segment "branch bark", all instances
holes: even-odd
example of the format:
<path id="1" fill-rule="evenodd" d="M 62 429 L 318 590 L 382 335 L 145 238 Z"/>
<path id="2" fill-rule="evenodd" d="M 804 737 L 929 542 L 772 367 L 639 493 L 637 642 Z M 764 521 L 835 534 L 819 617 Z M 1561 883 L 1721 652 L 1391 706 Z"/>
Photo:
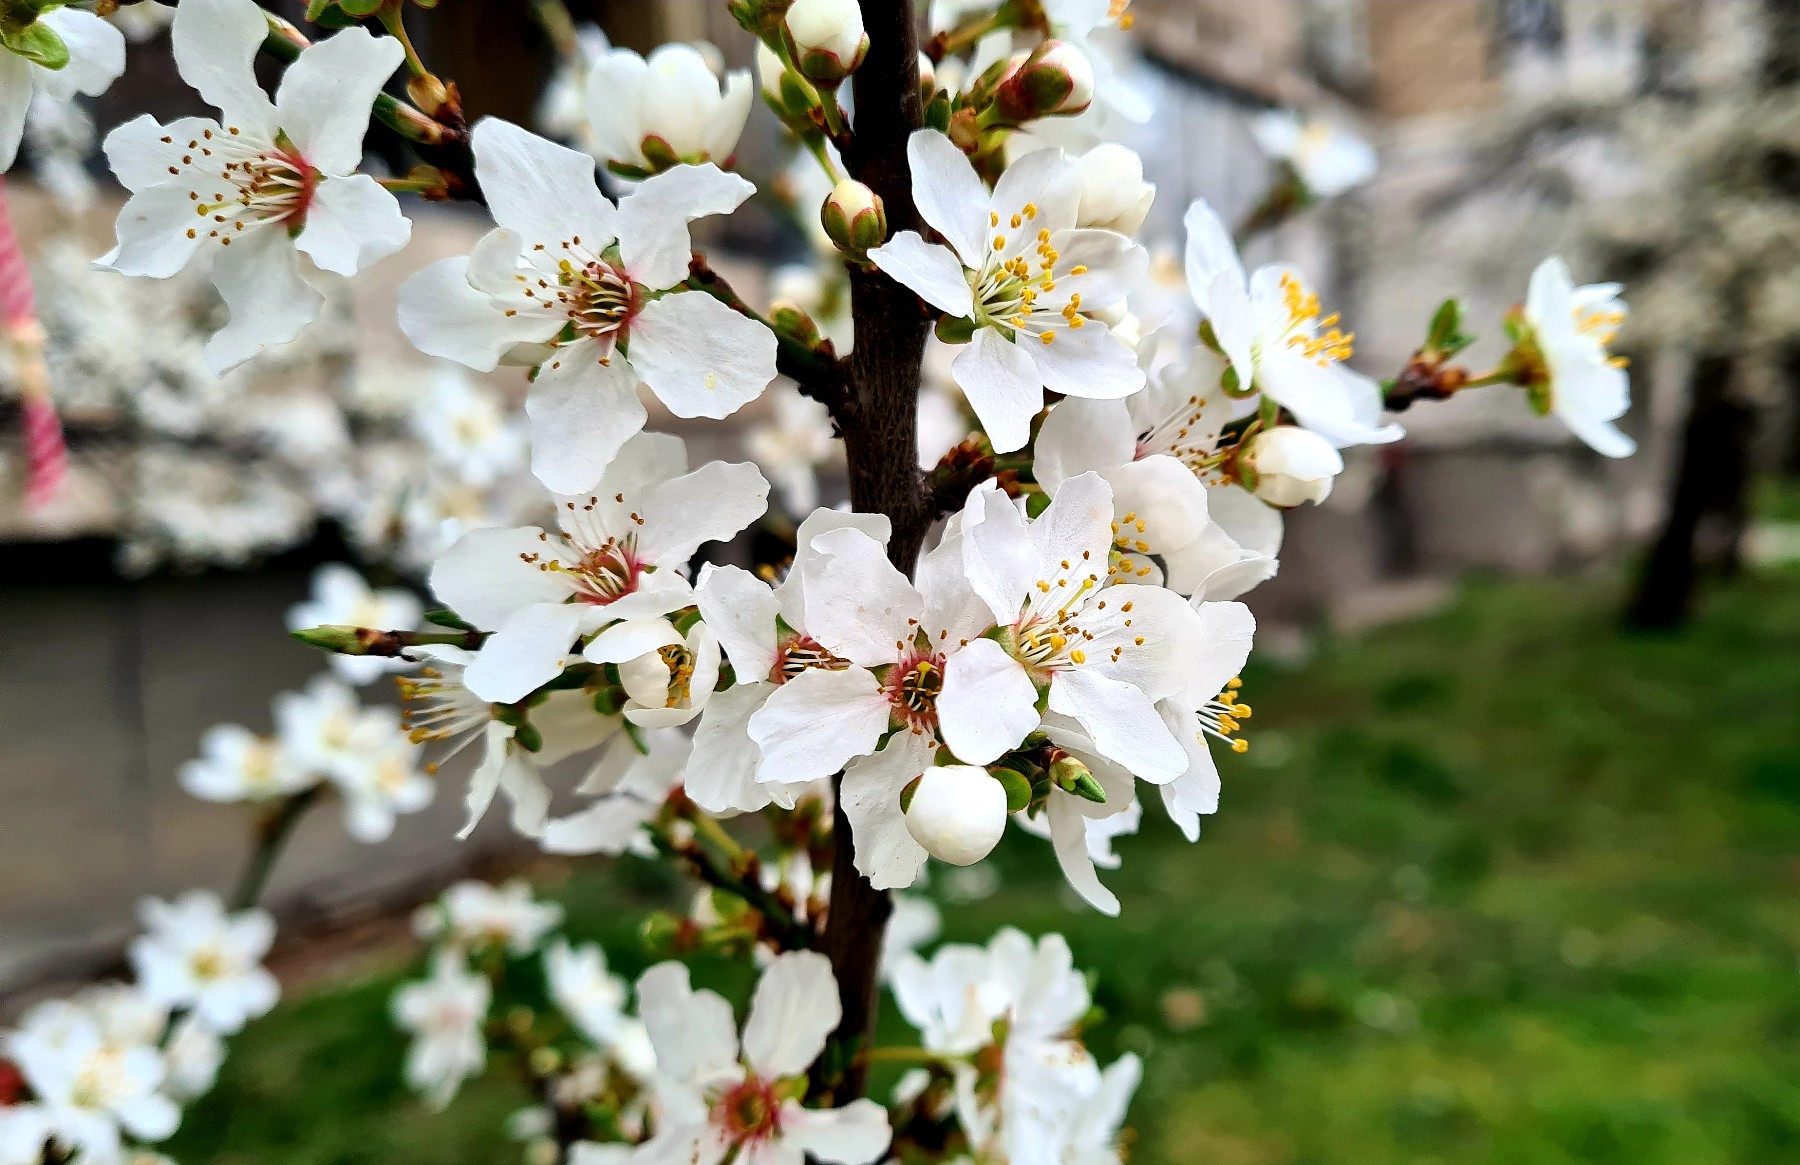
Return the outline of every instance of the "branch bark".
<path id="1" fill-rule="evenodd" d="M 930 320 L 918 297 L 882 273 L 851 270 L 854 350 L 844 361 L 844 427 L 851 503 L 858 512 L 886 514 L 893 526 L 888 555 L 895 566 L 910 575 L 932 518 L 917 466 L 916 412 L 923 354 Z M 918 61 L 919 42 L 913 0 L 860 0 L 870 51 L 853 78 L 856 115 L 853 138 L 843 154 L 848 171 L 884 199 L 891 231 L 921 230 L 906 152 L 907 139 L 922 123 Z M 840 799 L 835 819 L 832 893 L 821 947 L 835 970 L 843 1017 L 813 1083 L 816 1094 L 838 1104 L 863 1093 L 879 1000 L 878 964 L 883 935 L 892 907 L 888 893 L 876 890 L 855 868 L 852 833 Z"/>

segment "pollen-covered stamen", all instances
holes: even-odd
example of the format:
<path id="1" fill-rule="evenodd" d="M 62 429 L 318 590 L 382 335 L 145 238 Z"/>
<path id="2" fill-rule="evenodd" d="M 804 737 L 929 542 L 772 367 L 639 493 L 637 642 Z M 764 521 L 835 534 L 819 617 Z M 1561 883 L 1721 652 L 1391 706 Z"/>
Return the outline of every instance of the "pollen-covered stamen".
<path id="1" fill-rule="evenodd" d="M 1067 559 L 1051 578 L 1037 580 L 1034 584 L 1036 593 L 1013 628 L 1014 656 L 1040 681 L 1048 678 L 1051 673 L 1090 662 L 1090 647 L 1096 636 L 1077 621 L 1089 598 L 1106 584 L 1103 576 L 1089 567 L 1085 554 L 1080 569 Z"/>
<path id="2" fill-rule="evenodd" d="M 1627 318 L 1624 312 L 1593 307 L 1582 307 L 1574 310 L 1574 320 L 1577 331 L 1593 340 L 1603 349 L 1610 348 Z M 1628 367 L 1629 361 L 1623 356 L 1608 356 L 1608 363 L 1620 368 Z"/>
<path id="3" fill-rule="evenodd" d="M 553 250 L 541 244 L 531 250 L 538 269 L 516 273 L 525 298 L 543 310 L 566 320 L 566 330 L 557 342 L 570 343 L 579 340 L 595 340 L 601 345 L 600 363 L 609 364 L 619 342 L 625 338 L 631 320 L 642 307 L 642 292 L 618 263 L 592 248 L 579 237 L 559 241 Z M 553 267 L 546 259 L 555 256 Z"/>
<path id="4" fill-rule="evenodd" d="M 903 654 L 884 680 L 884 693 L 892 707 L 894 720 L 916 733 L 934 732 L 938 724 L 937 701 L 943 687 L 945 656 L 930 649 L 911 648 Z"/>
<path id="5" fill-rule="evenodd" d="M 1079 292 L 1058 293 L 1057 281 L 1086 274 L 1086 266 L 1060 267 L 1062 256 L 1052 244 L 1051 231 L 1039 227 L 1034 233 L 1031 226 L 1040 213 L 1035 203 L 1027 203 L 1004 223 L 999 213 L 990 211 L 990 235 L 981 268 L 969 276 L 978 321 L 1012 329 L 1021 339 L 1034 336 L 1043 344 L 1053 343 L 1057 329 L 1078 329 L 1088 324 Z"/>
<path id="6" fill-rule="evenodd" d="M 780 1132 L 781 1118 L 781 1100 L 772 1084 L 753 1075 L 718 1093 L 711 1101 L 710 1123 L 735 1145 L 755 1144 L 769 1140 Z"/>
<path id="7" fill-rule="evenodd" d="M 778 644 L 775 662 L 768 679 L 777 685 L 785 683 L 808 669 L 839 671 L 847 670 L 852 666 L 851 662 L 837 656 L 809 636 L 795 635 L 784 639 Z"/>
<path id="8" fill-rule="evenodd" d="M 691 684 L 696 665 L 696 657 L 683 645 L 667 645 L 657 650 L 669 672 L 666 707 L 676 707 L 690 700 Z"/>
<path id="9" fill-rule="evenodd" d="M 1203 481 L 1224 480 L 1220 469 L 1229 452 L 1220 448 L 1222 432 L 1215 419 L 1207 416 L 1210 398 L 1196 394 L 1188 397 L 1138 435 L 1134 458 L 1139 459 L 1155 455 L 1168 455 L 1180 461 Z"/>
<path id="10" fill-rule="evenodd" d="M 1242 722 L 1252 718 L 1252 707 L 1241 702 L 1239 691 L 1243 685 L 1241 679 L 1234 677 L 1217 697 L 1196 711 L 1201 730 L 1197 737 L 1203 744 L 1206 736 L 1212 736 L 1227 743 L 1234 753 L 1248 752 L 1249 742 L 1241 736 Z"/>
<path id="11" fill-rule="evenodd" d="M 183 145 L 179 164 L 169 165 L 169 172 L 189 181 L 188 195 L 201 222 L 187 231 L 189 239 L 205 237 L 228 247 L 233 237 L 256 227 L 279 224 L 295 231 L 304 225 L 322 175 L 283 137 L 274 144 L 253 141 L 235 126 L 217 130 L 209 128 Z M 163 137 L 164 145 L 177 145 L 173 137 Z"/>
<path id="12" fill-rule="evenodd" d="M 1319 297 L 1289 271 L 1280 275 L 1280 285 L 1287 319 L 1280 328 L 1279 342 L 1300 351 L 1303 356 L 1322 367 L 1349 359 L 1354 350 L 1354 334 L 1342 332 L 1337 326 L 1341 318 L 1336 312 L 1322 317 Z"/>
<path id="13" fill-rule="evenodd" d="M 410 740 L 415 744 L 451 739 L 484 725 L 490 718 L 490 706 L 478 698 L 459 682 L 448 678 L 436 668 L 426 667 L 417 676 L 396 676 L 395 681 L 403 700 L 402 719 Z"/>

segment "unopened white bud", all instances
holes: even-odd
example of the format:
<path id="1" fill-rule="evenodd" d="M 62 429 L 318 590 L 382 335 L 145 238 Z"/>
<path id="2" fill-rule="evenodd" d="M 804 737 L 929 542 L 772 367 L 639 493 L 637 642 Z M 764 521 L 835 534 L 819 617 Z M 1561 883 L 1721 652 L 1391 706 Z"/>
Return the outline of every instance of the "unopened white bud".
<path id="1" fill-rule="evenodd" d="M 905 814 L 906 827 L 913 838 L 935 858 L 957 865 L 969 865 L 989 855 L 1004 833 L 1008 812 L 1005 788 L 983 768 L 959 765 L 928 768 L 919 780 Z"/>
<path id="2" fill-rule="evenodd" d="M 839 249 L 851 254 L 860 255 L 881 244 L 886 238 L 887 222 L 882 199 L 868 186 L 854 179 L 847 178 L 838 182 L 821 209 L 821 221 L 826 234 Z"/>
<path id="3" fill-rule="evenodd" d="M 858 0 L 795 0 L 785 15 L 785 25 L 796 65 L 806 77 L 826 85 L 837 85 L 861 64 L 869 46 Z"/>
<path id="4" fill-rule="evenodd" d="M 1115 143 L 1105 143 L 1077 158 L 1082 185 L 1077 218 L 1077 226 L 1114 230 L 1132 236 L 1140 229 L 1154 200 L 1156 186 L 1144 180 L 1142 160 L 1135 151 Z"/>
<path id="5" fill-rule="evenodd" d="M 922 92 L 928 100 L 936 91 L 936 66 L 929 54 L 921 50 L 918 55 L 918 64 L 921 88 Z"/>
<path id="6" fill-rule="evenodd" d="M 1330 495 L 1334 478 L 1344 469 L 1341 455 L 1331 443 L 1312 431 L 1289 424 L 1257 433 L 1240 456 L 1240 468 L 1245 482 L 1257 497 L 1273 506 L 1291 508 L 1306 502 L 1321 503 Z"/>

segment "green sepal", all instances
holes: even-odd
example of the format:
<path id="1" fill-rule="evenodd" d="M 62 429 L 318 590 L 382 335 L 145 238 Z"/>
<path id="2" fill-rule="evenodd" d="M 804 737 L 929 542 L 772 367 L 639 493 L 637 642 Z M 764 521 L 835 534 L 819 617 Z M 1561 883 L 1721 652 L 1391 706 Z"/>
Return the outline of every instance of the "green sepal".
<path id="1" fill-rule="evenodd" d="M 609 717 L 619 714 L 626 702 L 627 696 L 623 688 L 618 686 L 607 686 L 596 691 L 592 701 L 594 709 L 599 715 Z"/>
<path id="2" fill-rule="evenodd" d="M 671 619 L 672 624 L 678 632 L 685 637 L 701 620 L 701 615 L 697 607 L 691 607 L 682 611 Z"/>
<path id="3" fill-rule="evenodd" d="M 650 750 L 641 727 L 627 720 L 621 722 L 623 728 L 634 747 L 642 755 L 649 755 Z"/>
<path id="4" fill-rule="evenodd" d="M 532 753 L 540 752 L 543 747 L 543 739 L 541 731 L 528 721 L 524 721 L 515 730 L 513 741 L 526 751 Z"/>
<path id="5" fill-rule="evenodd" d="M 1008 813 L 1015 813 L 1025 809 L 1030 803 L 1032 796 L 1032 786 L 1030 780 L 1023 774 L 1013 769 L 1002 766 L 991 767 L 988 771 L 1006 789 Z"/>
<path id="6" fill-rule="evenodd" d="M 938 320 L 935 330 L 938 339 L 947 344 L 963 344 L 972 341 L 977 326 L 971 318 L 945 316 Z"/>
<path id="7" fill-rule="evenodd" d="M 1037 491 L 1026 495 L 1026 511 L 1029 518 L 1035 519 L 1048 509 L 1052 500 L 1049 495 L 1041 491 Z"/>
<path id="8" fill-rule="evenodd" d="M 462 619 L 453 611 L 447 608 L 441 608 L 427 611 L 424 616 L 426 621 L 435 625 L 458 630 L 474 630 L 473 625 Z"/>
<path id="9" fill-rule="evenodd" d="M 903 814 L 909 810 L 917 789 L 922 780 L 922 775 L 914 778 L 903 787 L 900 794 L 900 804 Z"/>
<path id="10" fill-rule="evenodd" d="M 0 30 L 0 43 L 8 50 L 46 69 L 59 70 L 65 67 L 71 58 L 68 47 L 54 29 L 40 20 L 20 28 Z"/>
<path id="11" fill-rule="evenodd" d="M 940 90 L 927 105 L 924 112 L 925 126 L 947 134 L 949 128 L 953 111 L 952 104 L 947 94 Z"/>

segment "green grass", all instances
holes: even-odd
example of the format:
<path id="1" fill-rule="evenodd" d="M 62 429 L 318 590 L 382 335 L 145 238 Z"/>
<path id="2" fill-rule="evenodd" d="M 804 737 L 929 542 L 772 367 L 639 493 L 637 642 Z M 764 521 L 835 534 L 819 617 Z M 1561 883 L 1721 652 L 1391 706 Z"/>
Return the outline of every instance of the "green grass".
<path id="1" fill-rule="evenodd" d="M 1621 638 L 1607 588 L 1559 582 L 1473 584 L 1451 609 L 1424 622 L 1325 647 L 1300 671 L 1256 668 L 1245 678 L 1255 714 L 1250 755 L 1227 760 L 1224 810 L 1189 847 L 1153 808 L 1110 881 L 1125 902 L 1116 922 L 1070 905 L 1045 845 L 1011 838 L 996 859 L 1003 887 L 990 899 L 945 904 L 947 938 L 978 941 L 1002 924 L 1066 933 L 1108 1016 L 1093 1041 L 1102 1058 L 1135 1049 L 1149 1066 L 1133 1112 L 1133 1161 L 1235 1165 L 1589 1165 L 1735 1165 L 1800 1159 L 1800 574 L 1748 580 L 1712 598 L 1695 626 L 1671 638 Z M 218 1091 L 194 1109 L 170 1151 L 183 1164 L 480 1163 L 517 1159 L 497 1130 L 521 1094 L 497 1069 L 442 1116 L 423 1113 L 398 1084 L 403 1045 L 384 1017 L 390 975 L 344 985 L 292 1002 L 235 1041 Z M 617 873 L 580 874 L 565 887 L 573 932 L 600 937 L 627 971 L 642 966 L 632 925 L 673 889 L 640 864 Z"/>

